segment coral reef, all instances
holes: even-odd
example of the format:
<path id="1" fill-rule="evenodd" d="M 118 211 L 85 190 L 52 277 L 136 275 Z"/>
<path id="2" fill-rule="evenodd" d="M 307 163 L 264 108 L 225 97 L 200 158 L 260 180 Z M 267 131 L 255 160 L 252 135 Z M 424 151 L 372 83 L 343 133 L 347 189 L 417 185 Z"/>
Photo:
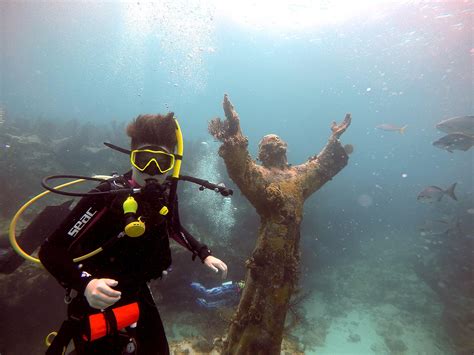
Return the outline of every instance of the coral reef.
<path id="1" fill-rule="evenodd" d="M 196 337 L 192 337 L 177 341 L 170 341 L 170 352 L 174 355 L 218 355 L 222 354 L 223 348 L 223 340 L 220 338 L 215 338 L 212 344 L 210 344 L 201 338 Z M 297 344 L 290 340 L 283 339 L 281 350 L 281 355 L 304 355 L 303 351 L 299 349 Z"/>
<path id="2" fill-rule="evenodd" d="M 103 145 L 103 141 L 112 141 L 117 144 L 125 144 L 123 130 L 119 136 L 119 126 L 116 122 L 109 125 L 81 124 L 75 121 L 56 122 L 42 119 L 38 120 L 8 119 L 2 127 L 0 134 L 0 163 L 2 167 L 0 174 L 0 183 L 2 187 L 2 198 L 0 202 L 0 214 L 5 217 L 9 217 L 27 197 L 41 190 L 40 183 L 41 178 L 49 175 L 62 173 L 91 175 L 96 174 L 108 174 L 121 168 L 125 169 L 129 162 L 118 154 L 111 154 L 110 150 Z"/>
<path id="3" fill-rule="evenodd" d="M 459 202 L 448 211 L 434 209 L 432 219 L 440 219 L 439 215 L 448 216 L 455 223 L 443 233 L 428 234 L 429 230 L 422 230 L 426 235 L 424 241 L 429 242 L 430 248 L 424 245 L 414 264 L 414 269 L 419 277 L 424 280 L 438 296 L 443 306 L 442 317 L 443 325 L 446 333 L 450 338 L 458 354 L 472 354 L 474 350 L 474 300 L 472 296 L 474 292 L 474 266 L 473 261 L 474 239 L 472 232 L 474 225 L 474 220 L 468 211 L 474 207 L 473 195 L 459 196 Z"/>

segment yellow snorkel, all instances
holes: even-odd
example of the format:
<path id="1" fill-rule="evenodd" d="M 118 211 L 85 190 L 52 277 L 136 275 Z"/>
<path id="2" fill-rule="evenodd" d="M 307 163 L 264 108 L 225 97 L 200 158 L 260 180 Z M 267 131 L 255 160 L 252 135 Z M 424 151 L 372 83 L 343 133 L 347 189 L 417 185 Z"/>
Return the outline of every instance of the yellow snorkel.
<path id="1" fill-rule="evenodd" d="M 175 203 L 174 202 L 176 197 L 177 185 L 179 178 L 184 148 L 182 133 L 178 122 L 175 117 L 176 131 L 177 147 L 175 157 L 175 164 L 172 176 L 171 177 L 171 184 L 168 203 L 169 207 L 169 211 L 171 212 L 171 216 L 173 216 L 173 211 Z"/>
<path id="2" fill-rule="evenodd" d="M 175 117 L 176 129 L 177 149 L 175 156 L 175 165 L 173 171 L 172 177 L 176 179 L 179 179 L 179 177 L 181 166 L 184 148 L 183 138 L 179 123 L 178 122 L 176 118 Z"/>

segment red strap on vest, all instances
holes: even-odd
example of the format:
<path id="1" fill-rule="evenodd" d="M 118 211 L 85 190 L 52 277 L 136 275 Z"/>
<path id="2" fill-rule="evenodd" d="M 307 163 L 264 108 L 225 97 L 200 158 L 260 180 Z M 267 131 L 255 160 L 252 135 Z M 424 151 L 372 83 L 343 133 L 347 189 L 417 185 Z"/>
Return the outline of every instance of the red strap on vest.
<path id="1" fill-rule="evenodd" d="M 94 314 L 89 316 L 89 322 L 88 327 L 90 331 L 89 334 L 84 334 L 83 336 L 84 340 L 93 341 L 111 333 L 121 330 L 126 327 L 138 321 L 139 315 L 139 307 L 137 302 L 135 302 L 130 304 L 112 309 L 113 316 L 115 319 L 115 323 L 117 324 L 116 329 L 111 329 L 111 325 L 107 322 L 105 314 L 103 313 Z"/>

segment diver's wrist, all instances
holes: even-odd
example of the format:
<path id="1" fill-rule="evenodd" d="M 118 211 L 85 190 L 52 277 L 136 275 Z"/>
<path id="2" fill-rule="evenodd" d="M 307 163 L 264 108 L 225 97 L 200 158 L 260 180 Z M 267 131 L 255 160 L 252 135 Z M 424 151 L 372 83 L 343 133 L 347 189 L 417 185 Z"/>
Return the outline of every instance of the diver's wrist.
<path id="1" fill-rule="evenodd" d="M 85 291 L 89 283 L 94 280 L 94 279 L 91 274 L 87 273 L 86 271 L 82 271 L 81 273 L 80 280 L 80 284 L 78 289 L 77 290 L 80 294 L 84 294 Z"/>
<path id="2" fill-rule="evenodd" d="M 201 260 L 201 261 L 203 264 L 205 260 L 208 256 L 212 255 L 212 251 L 206 246 L 204 246 L 200 248 L 198 252 L 198 255 Z"/>

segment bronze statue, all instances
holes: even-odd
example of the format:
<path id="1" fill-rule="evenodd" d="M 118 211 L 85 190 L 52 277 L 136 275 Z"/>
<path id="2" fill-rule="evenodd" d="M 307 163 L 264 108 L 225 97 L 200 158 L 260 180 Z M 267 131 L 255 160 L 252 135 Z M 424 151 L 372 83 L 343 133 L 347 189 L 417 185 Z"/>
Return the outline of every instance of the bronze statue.
<path id="1" fill-rule="evenodd" d="M 280 354 L 285 318 L 289 306 L 290 298 L 297 284 L 299 271 L 300 254 L 299 250 L 300 228 L 305 200 L 332 178 L 348 164 L 348 154 L 338 140 L 351 123 L 351 115 L 347 114 L 341 124 L 332 123 L 332 133 L 327 144 L 319 154 L 311 157 L 304 164 L 293 166 L 288 164 L 286 154 L 287 144 L 276 135 L 267 135 L 260 141 L 258 158 L 262 164 L 260 165 L 252 159 L 247 149 L 249 140 L 242 134 L 239 117 L 227 95 L 225 95 L 223 105 L 226 118 L 223 122 L 218 117 L 209 123 L 209 132 L 222 143 L 218 154 L 224 159 L 229 175 L 256 210 L 261 219 L 256 246 L 250 258 L 246 261 L 247 271 L 245 287 L 237 310 L 229 329 L 223 352 L 227 354 Z"/>

